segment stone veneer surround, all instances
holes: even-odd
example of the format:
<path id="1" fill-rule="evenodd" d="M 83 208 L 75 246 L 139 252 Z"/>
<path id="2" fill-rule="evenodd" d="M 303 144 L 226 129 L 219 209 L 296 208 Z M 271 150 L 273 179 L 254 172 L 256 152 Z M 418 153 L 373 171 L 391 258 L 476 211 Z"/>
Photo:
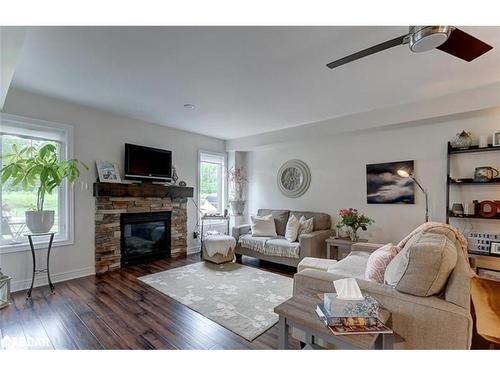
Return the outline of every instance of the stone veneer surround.
<path id="1" fill-rule="evenodd" d="M 171 211 L 171 256 L 177 256 L 187 253 L 187 198 L 153 197 L 118 197 L 100 196 L 95 198 L 96 202 L 95 223 L 95 270 L 97 274 L 120 268 L 121 264 L 121 248 L 120 215 L 123 213 L 143 213 L 152 212 Z"/>

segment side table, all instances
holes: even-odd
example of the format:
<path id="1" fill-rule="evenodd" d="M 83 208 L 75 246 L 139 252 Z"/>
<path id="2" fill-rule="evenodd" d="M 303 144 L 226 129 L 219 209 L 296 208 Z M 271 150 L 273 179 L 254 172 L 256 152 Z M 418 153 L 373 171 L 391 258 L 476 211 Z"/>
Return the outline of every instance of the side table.
<path id="1" fill-rule="evenodd" d="M 302 330 L 305 334 L 305 342 L 308 349 L 323 349 L 317 343 L 317 339 L 321 339 L 324 343 L 334 344 L 337 349 L 393 349 L 394 343 L 399 343 L 405 340 L 396 333 L 382 333 L 335 336 L 320 320 L 315 311 L 317 304 L 322 301 L 318 295 L 318 290 L 305 289 L 281 304 L 274 308 L 274 312 L 279 315 L 279 349 L 288 349 L 288 340 L 290 328 L 296 328 Z M 381 308 L 379 312 L 379 320 L 390 327 L 392 323 L 391 319 L 392 315 L 389 311 Z"/>
<path id="2" fill-rule="evenodd" d="M 52 294 L 55 288 L 51 281 L 50 272 L 49 266 L 50 260 L 51 249 L 55 233 L 56 232 L 48 232 L 46 233 L 33 233 L 25 234 L 28 238 L 30 246 L 32 257 L 33 265 L 33 269 L 31 285 L 28 291 L 27 295 L 27 299 L 31 298 L 31 295 L 34 284 L 35 279 L 35 275 L 41 273 L 46 273 L 47 275 L 49 286 Z M 47 264 L 45 269 L 37 269 L 36 264 L 35 249 L 33 241 L 33 237 L 41 237 L 43 236 L 49 236 L 48 248 L 47 255 Z"/>
<path id="3" fill-rule="evenodd" d="M 327 259 L 332 259 L 331 255 L 333 255 L 333 259 L 337 260 L 341 260 L 345 255 L 340 258 L 341 254 L 350 253 L 353 244 L 359 242 L 368 242 L 368 239 L 360 239 L 355 242 L 350 240 L 350 238 L 333 237 L 326 239 L 327 247 Z M 333 246 L 333 254 L 331 252 Z"/>

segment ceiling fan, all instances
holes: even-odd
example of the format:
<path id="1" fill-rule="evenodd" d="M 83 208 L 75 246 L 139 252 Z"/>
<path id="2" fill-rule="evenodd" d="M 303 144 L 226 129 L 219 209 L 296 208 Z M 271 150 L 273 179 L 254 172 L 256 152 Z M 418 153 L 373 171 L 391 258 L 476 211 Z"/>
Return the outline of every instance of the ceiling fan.
<path id="1" fill-rule="evenodd" d="M 487 44 L 467 33 L 453 26 L 410 26 L 409 33 L 363 50 L 327 64 L 330 69 L 346 64 L 369 55 L 397 46 L 407 44 L 412 52 L 424 52 L 436 48 L 457 57 L 469 62 L 475 59 L 493 48 L 493 47 Z"/>

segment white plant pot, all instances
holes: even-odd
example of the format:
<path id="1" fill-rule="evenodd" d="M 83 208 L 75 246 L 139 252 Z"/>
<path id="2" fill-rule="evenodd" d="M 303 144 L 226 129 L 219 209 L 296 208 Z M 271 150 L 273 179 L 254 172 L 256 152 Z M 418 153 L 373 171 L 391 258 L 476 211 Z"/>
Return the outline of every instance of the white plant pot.
<path id="1" fill-rule="evenodd" d="M 54 219 L 55 211 L 52 210 L 48 211 L 25 211 L 26 224 L 29 230 L 33 233 L 46 233 L 50 231 L 54 224 Z"/>
<path id="2" fill-rule="evenodd" d="M 230 203 L 231 211 L 233 214 L 234 215 L 241 215 L 244 213 L 246 201 L 244 200 L 233 200 L 228 203 Z"/>

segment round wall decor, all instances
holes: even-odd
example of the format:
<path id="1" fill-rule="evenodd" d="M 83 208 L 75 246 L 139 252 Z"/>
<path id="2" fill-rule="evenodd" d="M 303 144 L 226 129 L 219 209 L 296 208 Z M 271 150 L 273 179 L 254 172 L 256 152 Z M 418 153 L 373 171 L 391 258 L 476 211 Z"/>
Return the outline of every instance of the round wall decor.
<path id="1" fill-rule="evenodd" d="M 277 175 L 277 183 L 280 190 L 286 197 L 295 198 L 301 196 L 308 190 L 311 179 L 311 175 L 309 167 L 302 161 L 295 158 L 284 163 L 280 168 Z"/>

